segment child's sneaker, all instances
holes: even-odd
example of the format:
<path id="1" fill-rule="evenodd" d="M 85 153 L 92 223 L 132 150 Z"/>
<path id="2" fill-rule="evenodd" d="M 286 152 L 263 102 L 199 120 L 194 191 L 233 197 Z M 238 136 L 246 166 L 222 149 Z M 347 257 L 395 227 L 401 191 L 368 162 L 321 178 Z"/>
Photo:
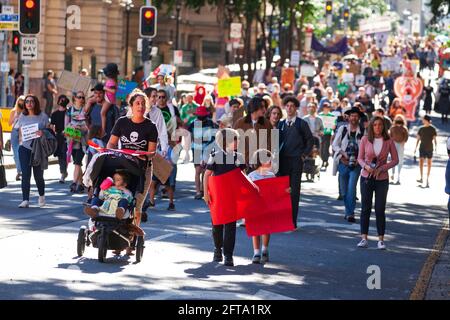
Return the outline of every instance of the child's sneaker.
<path id="1" fill-rule="evenodd" d="M 253 258 L 252 259 L 252 263 L 255 264 L 260 264 L 261 262 L 261 255 L 259 254 L 254 254 Z"/>
<path id="2" fill-rule="evenodd" d="M 264 251 L 262 252 L 261 263 L 263 264 L 268 262 L 269 260 L 269 255 L 268 251 Z"/>

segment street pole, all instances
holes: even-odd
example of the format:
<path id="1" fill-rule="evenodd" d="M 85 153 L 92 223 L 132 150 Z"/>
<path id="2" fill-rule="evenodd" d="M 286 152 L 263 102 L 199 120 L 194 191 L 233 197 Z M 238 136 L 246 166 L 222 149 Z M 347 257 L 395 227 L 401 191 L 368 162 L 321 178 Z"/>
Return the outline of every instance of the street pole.
<path id="1" fill-rule="evenodd" d="M 29 89 L 29 69 L 30 63 L 28 60 L 24 60 L 23 63 L 23 67 L 24 85 L 24 95 L 28 95 Z"/>
<path id="2" fill-rule="evenodd" d="M 181 6 L 180 1 L 177 1 L 176 10 L 176 35 L 175 46 L 175 50 L 178 50 L 179 48 L 179 26 L 180 14 Z"/>
<path id="3" fill-rule="evenodd" d="M 152 64 L 151 61 L 151 53 L 150 56 L 150 60 L 148 61 L 144 61 L 144 76 L 146 80 L 149 76 L 150 76 Z M 151 6 L 151 0 L 146 0 L 146 6 Z M 151 48 L 151 45 L 150 46 Z"/>
<path id="4" fill-rule="evenodd" d="M 344 35 L 347 35 L 348 23 L 348 21 L 346 17 L 344 17 Z M 348 0 L 345 0 L 344 5 L 344 13 L 348 8 Z"/>
<path id="5" fill-rule="evenodd" d="M 1 98 L 1 106 L 6 107 L 7 100 L 6 93 L 6 87 L 8 79 L 8 72 L 4 72 L 3 74 L 2 72 L 2 77 Z M 3 35 L 2 58 L 2 62 L 8 62 L 8 32 L 4 30 Z"/>
<path id="6" fill-rule="evenodd" d="M 128 58 L 129 40 L 129 33 L 130 15 L 130 11 L 131 9 L 129 5 L 127 3 L 126 12 L 126 35 L 125 54 L 125 60 L 124 73 L 124 77 L 126 77 L 128 72 Z"/>

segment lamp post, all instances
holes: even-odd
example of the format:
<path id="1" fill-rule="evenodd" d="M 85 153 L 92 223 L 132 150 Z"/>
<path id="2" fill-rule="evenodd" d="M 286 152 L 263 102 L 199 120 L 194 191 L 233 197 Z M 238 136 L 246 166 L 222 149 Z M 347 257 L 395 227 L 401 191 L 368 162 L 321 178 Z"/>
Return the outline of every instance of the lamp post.
<path id="1" fill-rule="evenodd" d="M 135 7 L 134 6 L 132 0 L 122 0 L 120 4 L 121 6 L 125 8 L 126 12 L 126 25 L 125 46 L 125 59 L 124 72 L 124 76 L 126 76 L 128 72 L 128 60 L 129 40 L 129 34 L 130 16 L 131 8 Z"/>
<path id="2" fill-rule="evenodd" d="M 177 0 L 176 5 L 176 33 L 175 46 L 175 50 L 178 50 L 179 48 L 179 25 L 181 6 L 181 0 Z"/>

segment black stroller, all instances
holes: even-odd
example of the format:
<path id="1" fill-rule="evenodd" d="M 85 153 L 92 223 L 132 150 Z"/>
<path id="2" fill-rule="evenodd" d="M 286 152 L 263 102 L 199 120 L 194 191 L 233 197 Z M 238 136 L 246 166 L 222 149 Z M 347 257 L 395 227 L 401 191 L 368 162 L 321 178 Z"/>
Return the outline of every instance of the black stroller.
<path id="1" fill-rule="evenodd" d="M 310 182 L 314 182 L 315 177 L 317 176 L 320 181 L 320 170 L 322 163 L 322 161 L 320 157 L 320 141 L 317 137 L 313 137 L 314 140 L 313 149 L 309 156 L 305 158 L 303 165 L 303 173 L 305 173 L 307 181 Z"/>
<path id="2" fill-rule="evenodd" d="M 136 250 L 136 262 L 140 262 L 142 258 L 144 249 L 144 236 L 136 235 L 132 230 L 133 217 L 135 202 L 135 197 L 137 193 L 143 192 L 145 180 L 145 166 L 142 161 L 132 156 L 118 152 L 112 151 L 108 151 L 103 153 L 98 157 L 93 165 L 93 169 L 90 175 L 93 184 L 94 196 L 98 196 L 100 192 L 100 184 L 108 177 L 112 177 L 117 170 L 123 170 L 127 172 L 130 178 L 128 189 L 133 193 L 133 202 L 128 208 L 131 216 L 127 219 L 120 220 L 114 217 L 99 216 L 90 220 L 88 227 L 81 226 L 78 234 L 77 247 L 77 252 L 78 256 L 83 256 L 85 247 L 91 245 L 95 248 L 98 248 L 98 259 L 101 263 L 106 262 L 107 250 L 117 250 L 121 251 L 127 248 L 131 248 Z"/>

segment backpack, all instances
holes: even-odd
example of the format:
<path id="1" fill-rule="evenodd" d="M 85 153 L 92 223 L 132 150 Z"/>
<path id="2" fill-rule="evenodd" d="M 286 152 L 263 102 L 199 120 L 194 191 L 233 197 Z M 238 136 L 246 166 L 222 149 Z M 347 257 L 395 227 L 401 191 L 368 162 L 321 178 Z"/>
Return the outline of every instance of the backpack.
<path id="1" fill-rule="evenodd" d="M 357 134 L 356 138 L 357 140 L 361 140 L 364 135 L 363 132 L 364 132 L 364 128 L 361 127 L 361 123 L 360 126 L 360 132 L 361 133 Z M 348 131 L 347 126 L 346 124 L 343 128 L 343 130 L 341 136 L 341 141 L 342 139 L 346 134 L 347 136 Z"/>

